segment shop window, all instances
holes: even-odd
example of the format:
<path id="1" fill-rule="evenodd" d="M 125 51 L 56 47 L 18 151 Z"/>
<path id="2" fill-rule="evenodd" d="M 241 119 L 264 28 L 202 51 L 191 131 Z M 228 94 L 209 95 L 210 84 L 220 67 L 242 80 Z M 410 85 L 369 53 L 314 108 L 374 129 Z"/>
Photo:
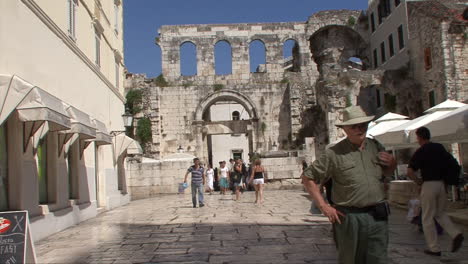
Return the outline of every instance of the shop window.
<path id="1" fill-rule="evenodd" d="M 383 21 L 383 19 L 389 15 L 390 15 L 391 11 L 391 7 L 390 0 L 381 0 L 378 5 L 377 7 L 378 9 L 378 15 L 379 23 L 380 25 Z"/>
<path id="2" fill-rule="evenodd" d="M 118 34 L 119 34 L 119 18 L 120 14 L 119 9 L 119 5 L 116 4 L 118 3 L 114 3 L 114 14 L 115 18 L 114 21 L 114 25 L 115 33 Z"/>
<path id="3" fill-rule="evenodd" d="M 7 144 L 6 129 L 6 125 L 0 125 L 0 211 L 6 211 L 9 209 L 8 196 L 8 159 Z"/>
<path id="4" fill-rule="evenodd" d="M 115 64 L 115 84 L 116 88 L 119 88 L 120 76 L 120 69 L 119 62 L 116 61 Z"/>
<path id="5" fill-rule="evenodd" d="M 384 105 L 386 110 L 390 112 L 396 112 L 396 108 L 397 104 L 396 96 L 392 95 L 388 93 L 385 93 L 384 96 Z"/>
<path id="6" fill-rule="evenodd" d="M 249 47 L 250 67 L 250 72 L 266 72 L 266 50 L 265 46 L 263 42 L 259 40 L 255 40 L 250 43 Z"/>
<path id="7" fill-rule="evenodd" d="M 37 155 L 38 180 L 39 188 L 39 203 L 42 204 L 47 204 L 48 202 L 48 176 L 47 147 L 47 141 L 46 137 L 42 138 L 38 144 L 36 156 Z"/>
<path id="8" fill-rule="evenodd" d="M 381 56 L 381 60 L 382 64 L 385 63 L 386 59 L 385 46 L 385 42 L 382 42 L 380 46 Z"/>
<path id="9" fill-rule="evenodd" d="M 232 120 L 240 120 L 240 113 L 238 111 L 234 111 L 232 114 Z"/>
<path id="10" fill-rule="evenodd" d="M 95 31 L 95 64 L 100 67 L 101 65 L 101 35 L 96 29 Z"/>
<path id="11" fill-rule="evenodd" d="M 431 49 L 432 48 L 428 47 L 424 49 L 424 57 L 425 69 L 428 70 L 432 68 L 432 58 Z"/>
<path id="12" fill-rule="evenodd" d="M 376 89 L 376 102 L 377 108 L 380 108 L 382 105 L 381 98 L 381 94 L 380 89 Z"/>
<path id="13" fill-rule="evenodd" d="M 435 106 L 436 99 L 435 97 L 435 93 L 433 90 L 429 92 L 428 95 L 429 103 L 429 107 L 431 107 Z"/>
<path id="14" fill-rule="evenodd" d="M 403 25 L 400 25 L 398 28 L 398 32 L 399 48 L 400 50 L 404 48 L 405 46 L 403 30 Z"/>
<path id="15" fill-rule="evenodd" d="M 78 187 L 77 166 L 78 158 L 77 147 L 77 143 L 74 143 L 70 148 L 67 154 L 67 158 L 68 178 L 68 185 L 69 199 L 77 199 L 79 198 L 78 194 L 78 190 L 77 185 Z"/>
<path id="16" fill-rule="evenodd" d="M 184 76 L 192 76 L 197 75 L 197 61 L 196 46 L 194 43 L 190 42 L 184 42 L 180 47 L 180 63 L 181 75 Z"/>
<path id="17" fill-rule="evenodd" d="M 374 68 L 377 68 L 378 66 L 378 56 L 377 49 L 374 49 L 373 52 L 373 58 L 374 64 Z"/>
<path id="18" fill-rule="evenodd" d="M 78 2 L 78 0 L 68 0 L 68 33 L 70 37 L 74 40 L 76 40 L 76 14 Z"/>
<path id="19" fill-rule="evenodd" d="M 216 43 L 215 48 L 215 69 L 216 75 L 225 75 L 232 74 L 232 52 L 231 45 L 226 41 L 220 41 Z"/>
<path id="20" fill-rule="evenodd" d="M 389 56 L 392 57 L 393 57 L 395 53 L 393 39 L 393 34 L 390 34 L 388 38 L 389 50 Z"/>
<path id="21" fill-rule="evenodd" d="M 241 149 L 235 149 L 237 150 L 232 150 L 232 156 L 234 160 L 241 159 L 243 158 L 243 150 Z"/>

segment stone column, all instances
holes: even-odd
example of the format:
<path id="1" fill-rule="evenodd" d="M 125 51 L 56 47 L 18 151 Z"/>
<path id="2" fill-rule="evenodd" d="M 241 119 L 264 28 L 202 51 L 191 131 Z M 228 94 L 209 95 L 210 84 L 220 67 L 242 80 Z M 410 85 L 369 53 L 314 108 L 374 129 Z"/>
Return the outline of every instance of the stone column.
<path id="1" fill-rule="evenodd" d="M 169 43 L 161 43 L 162 61 L 162 70 L 163 74 L 167 80 L 174 80 L 181 75 L 180 64 L 180 45 L 177 41 L 173 41 Z"/>
<path id="2" fill-rule="evenodd" d="M 250 73 L 249 50 L 247 39 L 241 38 L 243 39 L 239 38 L 231 42 L 232 58 L 232 74 L 238 76 L 241 80 L 243 75 L 248 79 Z"/>
<path id="3" fill-rule="evenodd" d="M 205 39 L 201 41 L 200 41 L 197 46 L 197 64 L 198 76 L 214 76 L 215 74 L 214 48 L 214 44 L 212 44 L 212 40 L 210 39 Z"/>

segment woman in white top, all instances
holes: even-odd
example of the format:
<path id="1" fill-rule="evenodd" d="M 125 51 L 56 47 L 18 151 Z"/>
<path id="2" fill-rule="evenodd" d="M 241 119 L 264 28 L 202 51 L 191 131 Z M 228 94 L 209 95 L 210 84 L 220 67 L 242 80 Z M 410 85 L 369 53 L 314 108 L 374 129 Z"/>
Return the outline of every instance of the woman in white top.
<path id="1" fill-rule="evenodd" d="M 206 173 L 207 179 L 207 183 L 206 181 L 207 187 L 207 191 L 210 192 L 210 196 L 213 192 L 214 188 L 213 189 L 214 174 L 214 170 L 213 170 L 211 165 L 209 164 L 208 163 Z"/>
<path id="2" fill-rule="evenodd" d="M 219 169 L 220 175 L 219 180 L 219 184 L 221 192 L 219 193 L 224 194 L 227 192 L 225 191 L 229 189 L 229 168 L 226 167 L 226 163 L 224 160 L 221 164 L 221 168 Z"/>

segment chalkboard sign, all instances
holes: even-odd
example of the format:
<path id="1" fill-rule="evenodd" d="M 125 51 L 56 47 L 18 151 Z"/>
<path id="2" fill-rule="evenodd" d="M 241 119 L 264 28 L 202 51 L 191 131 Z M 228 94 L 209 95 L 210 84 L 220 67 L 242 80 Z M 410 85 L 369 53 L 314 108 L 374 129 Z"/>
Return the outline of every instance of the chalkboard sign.
<path id="1" fill-rule="evenodd" d="M 10 264 L 25 263 L 26 253 L 28 234 L 27 226 L 28 220 L 28 215 L 27 211 L 16 211 L 14 212 L 0 212 L 0 263 Z"/>

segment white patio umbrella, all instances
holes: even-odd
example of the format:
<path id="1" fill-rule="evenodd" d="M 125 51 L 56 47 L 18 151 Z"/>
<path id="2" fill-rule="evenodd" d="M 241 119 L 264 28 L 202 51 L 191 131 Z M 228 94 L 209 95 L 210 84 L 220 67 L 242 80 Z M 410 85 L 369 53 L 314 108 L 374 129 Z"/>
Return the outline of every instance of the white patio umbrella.
<path id="1" fill-rule="evenodd" d="M 436 142 L 446 143 L 463 142 L 468 142 L 468 104 L 445 115 L 440 118 L 433 121 L 426 126 L 431 132 L 431 138 Z"/>
<path id="2" fill-rule="evenodd" d="M 373 122 L 374 124 L 373 126 L 369 125 L 369 128 L 367 132 L 367 137 L 373 138 L 378 135 L 380 135 L 386 132 L 391 129 L 401 125 L 409 121 L 407 116 L 400 115 L 395 113 L 389 112 Z"/>
<path id="3" fill-rule="evenodd" d="M 425 115 L 424 115 L 391 129 L 385 133 L 374 137 L 379 141 L 385 146 L 390 149 L 402 149 L 412 147 L 418 147 L 417 142 L 415 134 L 415 130 L 420 127 L 429 124 L 429 123 L 446 115 L 452 111 L 458 108 L 467 105 L 465 104 L 451 100 L 447 100 L 442 103 L 435 106 L 425 111 Z"/>

